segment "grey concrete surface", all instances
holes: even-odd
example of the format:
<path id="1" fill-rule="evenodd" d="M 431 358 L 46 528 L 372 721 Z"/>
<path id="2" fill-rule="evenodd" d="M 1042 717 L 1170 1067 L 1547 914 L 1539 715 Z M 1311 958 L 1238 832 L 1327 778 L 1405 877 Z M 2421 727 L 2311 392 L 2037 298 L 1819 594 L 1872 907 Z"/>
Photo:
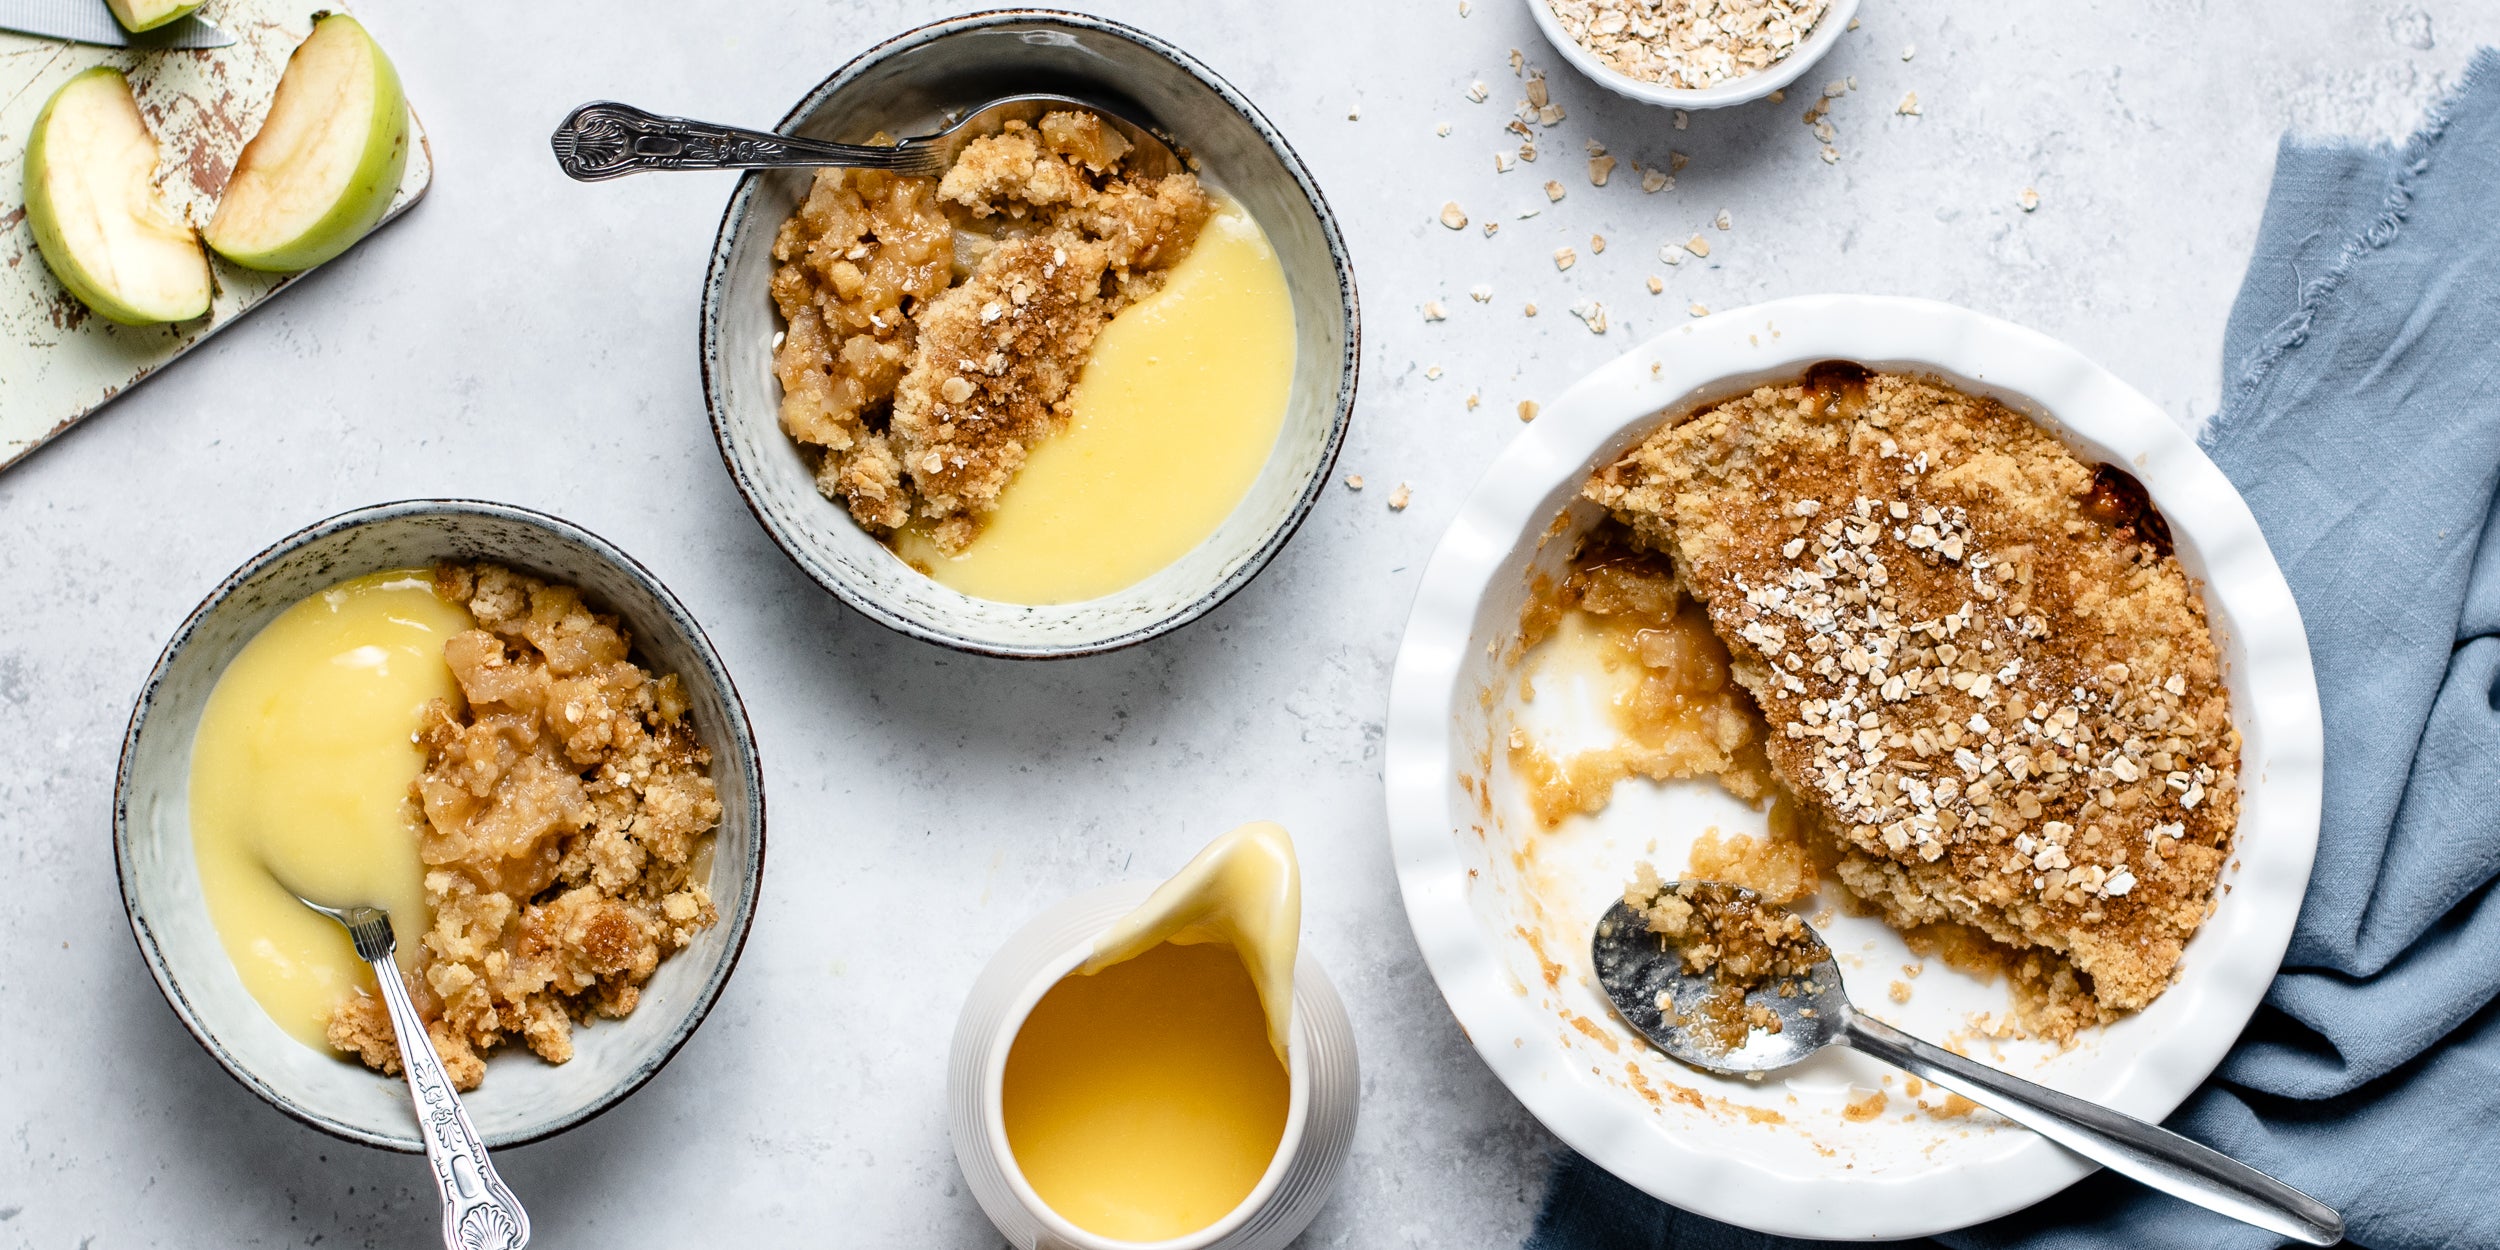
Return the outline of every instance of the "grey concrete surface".
<path id="1" fill-rule="evenodd" d="M 1365 1049 L 1365 1118 L 1344 1186 L 1303 1243 L 1312 1247 L 1513 1246 L 1532 1218 L 1553 1144 L 1474 1059 L 1420 966 L 1392 881 L 1378 780 L 1387 678 L 1419 567 L 1467 487 L 1518 426 L 1513 410 L 1705 306 L 1834 289 L 1938 296 L 2039 328 L 2097 357 L 2191 425 L 2216 407 L 2220 336 L 2283 132 L 2399 134 L 2500 28 L 2500 8 L 2475 0 L 2095 0 L 2061 5 L 1868 1 L 1858 30 L 1786 100 L 1673 120 L 1577 80 L 1541 43 L 1518 0 L 1228 0 L 1088 4 L 1175 39 L 1257 99 L 1311 162 L 1348 231 L 1367 315 L 1362 404 L 1340 467 L 1374 486 L 1332 490 L 1283 558 L 1232 604 L 1179 635 L 1111 657 L 1038 666 L 971 659 L 891 636 L 817 591 L 765 540 L 726 481 L 702 415 L 694 355 L 698 283 L 729 175 L 650 177 L 586 188 L 558 176 L 543 137 L 571 104 L 604 96 L 700 116 L 765 123 L 853 52 L 952 7 L 913 0 L 689 6 L 626 0 L 469 6 L 373 0 L 359 10 L 397 60 L 440 162 L 433 197 L 400 223 L 0 479 L 0 1170 L 0 1247 L 436 1245 L 430 1192 L 413 1161 L 336 1144 L 277 1115 L 223 1076 L 181 1031 L 137 960 L 118 905 L 107 833 L 114 754 L 133 694 L 169 630 L 226 571 L 297 525 L 373 500 L 457 493 L 556 511 L 612 538 L 658 571 L 705 622 L 752 704 L 772 807 L 770 872 L 746 961 L 708 1025 L 656 1082 L 603 1119 L 503 1160 L 546 1245 L 995 1246 L 957 1175 L 943 1130 L 941 1062 L 956 1003 L 994 944 L 1046 901 L 1112 878 L 1157 876 L 1236 821 L 1272 817 L 1296 833 L 1307 867 L 1307 941 L 1345 990 Z M 1515 47 L 1545 68 L 1568 118 L 1539 134 L 1543 160 L 1497 175 Z M 1592 188 L 1581 145 L 1594 137 L 1628 163 L 1690 154 L 1673 190 L 1645 196 L 1628 168 Z M 1821 83 L 1856 78 L 1831 109 L 1841 161 L 1826 165 L 1799 114 Z M 1493 239 L 1434 221 L 1445 200 L 1504 223 Z M 1702 232 L 1711 257 L 1665 268 L 1658 246 Z M 1566 312 L 1584 298 L 1610 310 L 1602 337 Z"/>

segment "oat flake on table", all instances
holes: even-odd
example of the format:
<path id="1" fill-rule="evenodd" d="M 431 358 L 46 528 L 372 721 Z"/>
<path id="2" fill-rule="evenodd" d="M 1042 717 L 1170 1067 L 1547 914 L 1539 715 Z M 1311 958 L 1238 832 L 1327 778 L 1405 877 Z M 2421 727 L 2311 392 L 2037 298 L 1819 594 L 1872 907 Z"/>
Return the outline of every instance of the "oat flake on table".
<path id="1" fill-rule="evenodd" d="M 1704 89 L 1765 69 L 1788 55 L 1806 38 L 1827 7 L 1824 0 L 1546 0 L 1567 34 L 1613 70 L 1635 79 L 1681 89 Z"/>

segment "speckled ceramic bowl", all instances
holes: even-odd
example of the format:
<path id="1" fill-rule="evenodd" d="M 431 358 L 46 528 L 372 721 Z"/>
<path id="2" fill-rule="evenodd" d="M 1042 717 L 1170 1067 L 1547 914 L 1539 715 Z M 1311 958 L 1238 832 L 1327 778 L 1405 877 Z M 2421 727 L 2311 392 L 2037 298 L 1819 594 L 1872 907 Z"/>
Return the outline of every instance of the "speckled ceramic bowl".
<path id="1" fill-rule="evenodd" d="M 951 19 L 907 32 L 869 50 L 819 84 L 778 125 L 783 132 L 856 143 L 876 133 L 917 134 L 941 128 L 944 114 L 1011 94 L 1053 92 L 1101 101 L 1174 137 L 1202 161 L 1204 176 L 1245 205 L 1277 250 L 1291 293 L 1298 355 L 1284 427 L 1262 473 L 1219 530 L 1186 555 L 1133 587 L 1097 599 L 1067 605 L 1025 606 L 972 598 L 914 571 L 816 490 L 809 465 L 780 426 L 772 354 L 781 323 L 769 292 L 774 232 L 804 195 L 810 176 L 802 170 L 749 173 L 737 184 L 719 228 L 704 292 L 701 350 L 706 401 L 723 458 L 739 491 L 773 540 L 815 581 L 869 617 L 906 634 L 971 652 L 1033 659 L 1089 654 L 1141 642 L 1196 620 L 1249 582 L 1289 539 L 1322 490 L 1350 419 L 1356 387 L 1359 338 L 1356 292 L 1340 233 L 1310 173 L 1273 125 L 1239 92 L 1184 52 L 1131 27 L 1081 14 L 1015 9 Z"/>
<path id="2" fill-rule="evenodd" d="M 643 663 L 680 676 L 699 735 L 714 753 L 713 775 L 723 807 L 710 886 L 721 920 L 660 966 L 631 1016 L 577 1027 L 573 1060 L 553 1066 L 516 1047 L 496 1053 L 482 1087 L 463 1099 L 477 1128 L 494 1148 L 542 1139 L 592 1118 L 646 1083 L 686 1042 L 726 985 L 751 923 L 764 862 L 764 809 L 759 766 L 746 713 L 718 656 L 685 607 L 641 565 L 599 537 L 555 517 L 496 503 L 421 499 L 378 505 L 332 517 L 275 543 L 225 580 L 174 633 L 137 700 L 120 757 L 114 814 L 115 853 L 121 890 L 140 953 L 181 1023 L 232 1076 L 273 1106 L 317 1129 L 359 1143 L 411 1153 L 421 1149 L 406 1085 L 309 1047 L 283 1031 L 250 996 L 222 946 L 202 898 L 187 805 L 191 745 L 209 694 L 235 654 L 284 609 L 349 577 L 448 559 L 486 559 L 574 585 L 624 620 Z"/>
<path id="3" fill-rule="evenodd" d="M 1705 88 L 1677 88 L 1630 77 L 1611 68 L 1567 33 L 1546 0 L 1524 0 L 1545 38 L 1575 69 L 1618 95 L 1656 105 L 1691 110 L 1727 107 L 1756 100 L 1782 89 L 1799 78 L 1836 45 L 1854 17 L 1859 0 L 1832 0 L 1807 37 L 1790 54 L 1764 69 Z"/>

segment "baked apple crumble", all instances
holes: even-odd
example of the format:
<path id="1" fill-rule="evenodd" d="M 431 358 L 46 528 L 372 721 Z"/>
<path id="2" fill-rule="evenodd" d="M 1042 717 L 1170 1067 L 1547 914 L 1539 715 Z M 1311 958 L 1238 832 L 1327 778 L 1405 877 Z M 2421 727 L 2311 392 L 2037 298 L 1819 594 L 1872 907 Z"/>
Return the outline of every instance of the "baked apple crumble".
<path id="1" fill-rule="evenodd" d="M 1974 948 L 1992 948 L 2013 981 L 2024 1027 L 2054 1039 L 2147 1005 L 2169 985 L 2184 946 L 2208 912 L 2236 823 L 2239 744 L 2203 604 L 2171 552 L 2167 529 L 2131 477 L 2084 465 L 2035 423 L 1999 404 L 1922 379 L 1833 365 L 1704 409 L 1658 432 L 1598 474 L 1585 490 L 1636 548 L 1670 557 L 1676 589 L 1703 609 L 1762 725 L 1772 772 L 1803 818 L 1773 830 L 1822 844 L 1803 858 L 1810 877 L 1819 864 L 1923 948 L 1967 960 Z"/>
<path id="2" fill-rule="evenodd" d="M 918 522 L 949 555 L 968 545 L 1033 446 L 1067 424 L 1069 396 L 1096 335 L 1121 309 L 1157 290 L 1166 271 L 1186 255 L 1214 206 L 1191 173 L 1143 178 L 1123 168 L 1129 142 L 1090 113 L 1062 111 L 972 142 L 941 180 L 846 169 L 819 169 L 807 198 L 778 230 L 772 291 L 788 327 L 776 355 L 783 428 L 816 458 L 818 488 L 879 536 Z"/>
<path id="3" fill-rule="evenodd" d="M 514 1039 L 556 1064 L 571 1059 L 574 1020 L 628 1015 L 658 964 L 718 919 L 707 885 L 711 838 L 722 810 L 676 674 L 656 675 L 632 660 L 632 640 L 615 617 L 593 610 L 577 590 L 492 565 L 438 566 L 434 591 L 471 612 L 477 627 L 449 638 L 444 650 L 466 706 L 436 700 L 424 710 L 419 737 L 426 763 L 409 796 L 433 919 L 409 988 L 453 1082 L 474 1089 L 484 1076 L 483 1053 Z M 400 1054 L 381 999 L 360 993 L 335 1010 L 327 1033 L 332 1044 L 384 1072 L 397 1072 Z"/>

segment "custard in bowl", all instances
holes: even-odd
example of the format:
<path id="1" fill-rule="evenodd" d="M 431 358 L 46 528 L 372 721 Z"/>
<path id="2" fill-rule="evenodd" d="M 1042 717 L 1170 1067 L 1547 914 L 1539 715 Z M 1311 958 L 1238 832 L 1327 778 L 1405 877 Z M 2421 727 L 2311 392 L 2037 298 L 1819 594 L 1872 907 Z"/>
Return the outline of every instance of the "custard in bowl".
<path id="1" fill-rule="evenodd" d="M 685 1042 L 727 980 L 752 913 L 761 862 L 761 792 L 749 732 L 726 676 L 692 619 L 638 566 L 597 538 L 553 518 L 493 504 L 422 500 L 349 512 L 282 541 L 228 580 L 175 635 L 135 710 L 123 753 L 116 816 L 116 856 L 135 937 L 175 1013 L 228 1072 L 283 1111 L 341 1137 L 396 1149 L 418 1149 L 392 1031 L 366 969 L 337 927 L 294 900 L 385 906 L 399 932 L 399 969 L 479 1130 L 494 1145 L 534 1139 L 583 1121 L 637 1088 Z"/>
<path id="2" fill-rule="evenodd" d="M 707 398 L 730 472 L 767 531 L 814 580 L 882 623 L 948 646 L 1016 657 L 1081 654 L 1139 642 L 1202 615 L 1258 572 L 1314 501 L 1351 409 L 1355 354 L 1353 290 L 1333 223 L 1301 163 L 1249 103 L 1180 51 L 1129 28 L 1079 15 L 1011 13 L 947 21 L 896 38 L 834 75 L 785 120 L 784 130 L 862 142 L 939 129 L 952 113 L 1004 96 L 1046 92 L 1096 102 L 1154 130 L 1186 155 L 1184 169 L 1139 160 L 1119 131 L 1085 110 L 1055 110 L 976 139 L 941 178 L 843 170 L 750 174 L 733 197 L 716 247 L 704 327 Z"/>

